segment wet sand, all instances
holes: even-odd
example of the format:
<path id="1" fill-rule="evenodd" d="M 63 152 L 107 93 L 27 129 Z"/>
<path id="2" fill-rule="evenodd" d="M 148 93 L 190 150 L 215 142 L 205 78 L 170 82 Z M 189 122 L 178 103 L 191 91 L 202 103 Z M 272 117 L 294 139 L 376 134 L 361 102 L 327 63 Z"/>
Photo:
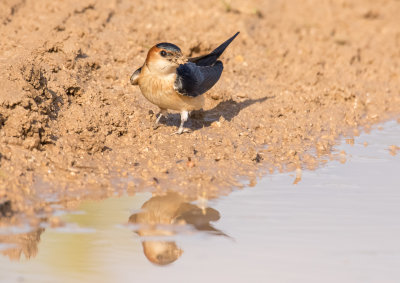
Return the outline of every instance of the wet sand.
<path id="1" fill-rule="evenodd" d="M 153 282 L 180 282 L 184 279 L 191 282 L 258 282 L 262 281 L 285 282 L 398 282 L 400 277 L 398 266 L 400 261 L 400 222 L 399 216 L 400 181 L 397 175 L 400 164 L 399 155 L 392 156 L 389 151 L 390 146 L 399 140 L 400 125 L 394 122 L 384 124 L 383 130 L 374 130 L 369 134 L 363 134 L 351 143 L 345 141 L 336 148 L 336 152 L 346 152 L 346 160 L 333 161 L 314 171 L 303 171 L 301 180 L 293 184 L 299 176 L 293 173 L 274 174 L 263 178 L 255 187 L 233 192 L 229 196 L 211 200 L 188 201 L 181 195 L 171 192 L 163 195 L 140 193 L 133 196 L 114 197 L 101 201 L 84 201 L 73 212 L 59 211 L 58 215 L 65 225 L 52 229 L 49 224 L 25 232 L 17 227 L 12 236 L 0 235 L 0 280 L 6 282 L 130 282 L 134 281 Z"/>
<path id="2" fill-rule="evenodd" d="M 400 37 L 399 24 L 400 3 L 396 1 L 308 1 L 299 5 L 298 1 L 201 1 L 186 1 L 184 6 L 180 1 L 62 1 L 34 1 L 6 0 L 0 4 L 0 172 L 1 226 L 18 220 L 21 215 L 35 216 L 31 224 L 50 221 L 56 226 L 59 222 L 52 214 L 55 206 L 74 207 L 83 199 L 97 199 L 120 194 L 150 191 L 161 194 L 169 190 L 182 193 L 189 199 L 218 197 L 229 194 L 234 187 L 243 187 L 243 180 L 255 185 L 258 176 L 268 173 L 317 168 L 328 160 L 342 157 L 331 153 L 332 148 L 341 136 L 351 139 L 374 124 L 400 115 Z M 206 109 L 195 114 L 187 125 L 193 132 L 179 136 L 169 136 L 179 124 L 179 115 L 171 113 L 160 128 L 154 131 L 151 127 L 158 109 L 144 99 L 137 88 L 129 84 L 129 77 L 143 62 L 150 46 L 163 41 L 175 42 L 188 56 L 196 56 L 209 51 L 237 31 L 242 32 L 222 57 L 225 67 L 221 80 L 206 96 Z"/>

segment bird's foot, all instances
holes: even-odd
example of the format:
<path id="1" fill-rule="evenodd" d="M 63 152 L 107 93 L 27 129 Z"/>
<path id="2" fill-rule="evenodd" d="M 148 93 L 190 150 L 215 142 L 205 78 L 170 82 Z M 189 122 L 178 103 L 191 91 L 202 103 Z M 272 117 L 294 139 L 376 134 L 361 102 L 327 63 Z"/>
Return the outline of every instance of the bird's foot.
<path id="1" fill-rule="evenodd" d="M 162 116 L 166 115 L 166 111 L 165 110 L 161 110 L 158 117 L 157 118 L 154 124 L 153 125 L 153 130 L 155 130 L 160 126 L 160 122 L 159 124 L 161 117 L 162 119 Z"/>
<path id="2" fill-rule="evenodd" d="M 177 132 L 176 132 L 171 135 L 178 134 L 187 133 L 192 132 L 188 129 L 184 129 L 184 123 L 187 121 L 189 113 L 188 111 L 182 111 L 181 114 L 181 122 Z"/>
<path id="3" fill-rule="evenodd" d="M 174 134 L 181 135 L 183 133 L 189 133 L 192 131 L 189 129 L 179 128 L 178 131 L 175 132 L 170 135 L 176 135 Z"/>
<path id="4" fill-rule="evenodd" d="M 152 130 L 155 130 L 159 128 L 160 126 L 160 125 L 157 121 L 156 123 L 154 123 L 152 128 L 154 129 Z"/>

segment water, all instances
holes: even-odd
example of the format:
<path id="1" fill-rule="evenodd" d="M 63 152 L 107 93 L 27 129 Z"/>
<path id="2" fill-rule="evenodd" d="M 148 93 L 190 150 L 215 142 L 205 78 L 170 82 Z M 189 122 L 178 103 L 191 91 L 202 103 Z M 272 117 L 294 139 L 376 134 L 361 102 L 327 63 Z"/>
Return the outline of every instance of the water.
<path id="1" fill-rule="evenodd" d="M 266 176 L 254 187 L 236 191 L 227 197 L 201 202 L 189 202 L 174 194 L 153 198 L 149 192 L 130 197 L 112 198 L 100 202 L 88 201 L 81 204 L 76 212 L 62 215 L 62 220 L 68 224 L 64 227 L 55 229 L 44 227 L 37 231 L 17 231 L 13 241 L 0 238 L 0 253 L 9 253 L 0 257 L 0 282 L 206 282 L 400 282 L 400 152 L 393 156 L 388 150 L 391 145 L 400 145 L 400 124 L 390 121 L 383 125 L 383 130 L 374 130 L 355 139 L 354 146 L 344 143 L 337 148 L 347 153 L 347 162 L 342 164 L 334 160 L 316 171 L 303 171 L 301 181 L 294 185 L 295 174 L 291 173 Z M 22 248 L 21 260 L 10 260 L 10 255 L 16 259 Z M 23 257 L 23 251 L 27 254 L 30 259 Z M 165 225 L 173 220 L 175 225 Z"/>

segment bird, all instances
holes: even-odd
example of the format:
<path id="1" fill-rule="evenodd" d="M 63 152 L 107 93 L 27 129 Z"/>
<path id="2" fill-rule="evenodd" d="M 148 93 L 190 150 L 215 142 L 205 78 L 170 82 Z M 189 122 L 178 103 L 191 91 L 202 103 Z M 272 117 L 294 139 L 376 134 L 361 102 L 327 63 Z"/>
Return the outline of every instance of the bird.
<path id="1" fill-rule="evenodd" d="M 210 53 L 202 56 L 189 58 L 183 55 L 180 48 L 174 44 L 166 42 L 158 43 L 149 50 L 144 64 L 131 75 L 130 79 L 131 85 L 138 85 L 144 97 L 150 102 L 156 105 L 161 109 L 152 128 L 157 129 L 162 116 L 166 116 L 169 110 L 179 111 L 181 115 L 181 122 L 178 130 L 172 134 L 180 134 L 191 131 L 184 129 L 184 124 L 187 120 L 191 111 L 203 109 L 204 103 L 204 94 L 216 84 L 221 76 L 223 69 L 223 63 L 218 59 L 229 45 L 237 36 L 239 31 L 227 40 Z"/>

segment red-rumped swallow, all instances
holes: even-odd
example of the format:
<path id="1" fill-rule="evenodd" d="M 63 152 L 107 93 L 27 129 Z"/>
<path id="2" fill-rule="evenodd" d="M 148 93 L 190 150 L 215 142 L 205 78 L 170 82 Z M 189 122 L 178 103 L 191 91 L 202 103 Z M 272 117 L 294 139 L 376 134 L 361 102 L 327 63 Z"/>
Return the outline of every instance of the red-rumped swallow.
<path id="1" fill-rule="evenodd" d="M 186 58 L 182 53 L 179 47 L 170 43 L 160 43 L 154 46 L 149 51 L 145 63 L 133 73 L 130 79 L 132 85 L 139 85 L 141 92 L 146 99 L 160 108 L 160 113 L 153 128 L 157 128 L 161 117 L 167 114 L 168 109 L 181 111 L 181 121 L 180 126 L 176 134 L 180 134 L 184 132 L 183 124 L 187 121 L 190 111 L 202 109 L 204 102 L 204 96 L 202 95 L 215 85 L 221 76 L 223 69 L 223 64 L 218 59 L 225 49 L 235 38 L 239 33 L 238 31 L 236 34 L 223 43 L 209 54 L 193 58 Z"/>

